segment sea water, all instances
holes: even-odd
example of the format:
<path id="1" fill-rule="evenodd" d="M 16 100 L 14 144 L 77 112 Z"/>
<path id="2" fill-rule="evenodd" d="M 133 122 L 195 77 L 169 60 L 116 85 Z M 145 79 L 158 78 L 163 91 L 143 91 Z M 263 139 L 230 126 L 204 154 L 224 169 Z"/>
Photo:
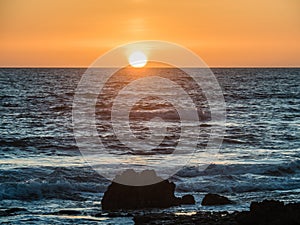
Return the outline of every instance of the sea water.
<path id="1" fill-rule="evenodd" d="M 111 218 L 104 214 L 100 217 L 95 217 L 96 213 L 101 213 L 101 199 L 110 182 L 88 164 L 77 146 L 73 131 L 72 110 L 75 90 L 86 69 L 20 69 L 0 69 L 0 115 L 0 210 L 17 207 L 27 209 L 12 216 L 0 217 L 0 221 L 9 223 L 54 224 L 82 223 L 91 224 L 133 224 L 132 217 L 117 217 Z M 250 202 L 265 199 L 276 199 L 288 202 L 299 202 L 300 194 L 300 68 L 217 68 L 212 70 L 223 92 L 226 104 L 226 131 L 218 156 L 203 169 L 195 163 L 185 165 L 170 179 L 176 183 L 176 196 L 194 194 L 196 201 L 196 205 L 175 207 L 163 210 L 169 212 L 189 212 L 197 210 L 243 210 L 248 209 Z M 136 155 L 159 162 L 166 154 L 172 154 L 171 148 L 177 143 L 171 141 L 155 151 L 145 154 L 141 145 L 141 152 L 131 152 L 129 148 L 123 148 L 105 125 L 105 115 L 109 115 L 107 100 L 98 96 L 96 111 L 98 133 L 109 146 L 110 154 L 105 158 L 108 168 L 110 161 L 109 157 L 129 158 Z M 143 124 L 143 120 L 148 118 L 149 114 L 142 112 L 150 108 L 156 115 L 163 114 L 173 128 L 169 133 L 178 139 L 178 117 L 168 110 L 171 106 L 156 99 L 147 99 L 138 103 L 133 111 L 133 116 L 137 119 L 132 125 L 135 134 L 143 140 L 143 135 L 149 135 L 149 131 Z M 224 195 L 234 201 L 233 205 L 210 207 L 205 207 L 200 204 L 204 195 L 209 192 Z M 211 127 L 210 121 L 205 116 L 209 107 L 203 98 L 198 101 L 203 110 L 202 127 Z M 106 90 L 107 96 L 125 84 L 128 80 L 121 79 L 109 84 Z M 58 211 L 65 209 L 78 210 L 80 214 L 71 216 L 56 215 Z M 162 74 L 173 74 L 172 69 L 164 68 L 158 72 Z M 161 107 L 154 107 L 157 102 Z M 157 121 L 152 121 L 154 126 Z"/>

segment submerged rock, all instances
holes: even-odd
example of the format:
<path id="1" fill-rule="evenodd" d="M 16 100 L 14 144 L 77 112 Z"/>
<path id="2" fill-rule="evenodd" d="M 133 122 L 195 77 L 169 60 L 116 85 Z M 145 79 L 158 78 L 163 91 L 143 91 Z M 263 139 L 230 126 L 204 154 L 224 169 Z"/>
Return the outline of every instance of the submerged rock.
<path id="1" fill-rule="evenodd" d="M 216 194 L 213 194 L 209 193 L 210 194 L 206 194 L 202 201 L 201 205 L 205 206 L 218 205 L 232 204 L 233 202 L 226 197 Z"/>
<path id="2" fill-rule="evenodd" d="M 140 173 L 138 173 L 132 170 L 127 170 L 121 175 L 115 178 L 106 191 L 101 202 L 103 210 L 138 209 L 149 208 L 167 208 L 173 206 L 177 206 L 183 204 L 196 204 L 193 195 L 187 195 L 182 198 L 177 197 L 174 195 L 175 189 L 175 184 L 167 180 L 164 180 L 156 175 L 155 171 L 151 170 L 146 170 Z M 154 183 L 154 184 L 143 186 L 132 186 L 120 184 L 129 179 L 134 181 L 138 184 L 143 184 L 147 182 Z"/>
<path id="3" fill-rule="evenodd" d="M 60 215 L 80 215 L 81 213 L 80 211 L 69 209 L 65 209 L 61 210 L 57 211 L 59 212 L 57 212 L 53 214 Z"/>
<path id="4" fill-rule="evenodd" d="M 0 212 L 0 216 L 11 216 L 16 214 L 20 212 L 27 212 L 27 209 L 23 208 L 20 208 L 16 207 L 14 208 L 10 208 L 5 210 L 1 210 Z"/>

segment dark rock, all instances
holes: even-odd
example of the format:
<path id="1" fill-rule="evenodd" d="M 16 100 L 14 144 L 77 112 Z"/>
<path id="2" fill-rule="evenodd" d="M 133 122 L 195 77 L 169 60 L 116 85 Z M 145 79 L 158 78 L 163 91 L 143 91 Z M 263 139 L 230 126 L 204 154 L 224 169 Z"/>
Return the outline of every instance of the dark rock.
<path id="1" fill-rule="evenodd" d="M 195 200 L 193 196 L 191 195 L 184 195 L 181 200 L 181 204 L 184 205 L 190 205 L 195 204 Z"/>
<path id="2" fill-rule="evenodd" d="M 28 210 L 24 208 L 11 208 L 9 209 L 8 209 L 0 211 L 0 216 L 9 216 L 14 215 L 19 212 L 26 211 Z"/>
<path id="3" fill-rule="evenodd" d="M 262 202 L 252 202 L 250 206 L 250 211 L 253 213 L 264 213 L 262 214 L 274 213 L 283 211 L 284 207 L 284 203 L 279 201 L 271 200 L 265 200 Z"/>
<path id="4" fill-rule="evenodd" d="M 262 202 L 252 202 L 250 208 L 250 212 L 243 212 L 236 216 L 236 220 L 242 225 L 250 225 L 254 224 L 259 225 L 295 225 L 300 224 L 300 203 L 289 204 L 285 205 L 283 202 L 272 200 L 265 200 Z"/>
<path id="5" fill-rule="evenodd" d="M 113 182 L 121 184 L 124 184 L 128 186 L 145 186 L 158 183 L 163 181 L 163 179 L 157 176 L 154 170 L 145 170 L 139 173 L 131 169 L 129 169 L 125 171 L 120 175 L 117 175 L 113 181 Z"/>
<path id="6" fill-rule="evenodd" d="M 6 212 L 7 213 L 11 214 L 14 213 L 22 211 L 27 211 L 27 209 L 23 208 L 9 208 L 11 209 L 7 209 Z"/>
<path id="7" fill-rule="evenodd" d="M 80 211 L 74 210 L 70 210 L 66 209 L 64 210 L 60 210 L 54 214 L 58 215 L 79 215 L 82 213 Z"/>
<path id="8" fill-rule="evenodd" d="M 105 216 L 101 213 L 97 213 L 92 216 L 96 217 L 103 217 Z"/>
<path id="9" fill-rule="evenodd" d="M 167 208 L 173 206 L 177 206 L 183 204 L 194 204 L 195 202 L 193 196 L 189 195 L 186 196 L 182 199 L 174 195 L 175 188 L 175 184 L 159 177 L 156 174 L 153 170 L 146 170 L 140 173 L 138 173 L 132 170 L 127 170 L 121 175 L 116 177 L 110 185 L 107 190 L 104 194 L 102 201 L 102 209 L 105 210 L 133 209 L 154 208 Z M 154 184 L 143 186 L 132 186 L 121 184 L 119 183 L 128 183 L 129 180 L 134 182 L 140 185 L 149 182 Z"/>
<path id="10" fill-rule="evenodd" d="M 233 202 L 226 197 L 216 194 L 213 194 L 209 193 L 210 194 L 206 194 L 202 201 L 201 205 L 207 206 L 214 205 L 219 205 L 232 204 Z"/>

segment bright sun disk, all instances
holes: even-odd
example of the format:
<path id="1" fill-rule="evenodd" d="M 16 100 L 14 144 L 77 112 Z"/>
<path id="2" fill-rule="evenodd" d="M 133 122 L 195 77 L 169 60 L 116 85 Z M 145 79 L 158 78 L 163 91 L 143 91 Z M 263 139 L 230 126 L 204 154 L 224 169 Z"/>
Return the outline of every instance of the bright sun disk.
<path id="1" fill-rule="evenodd" d="M 132 67 L 139 68 L 140 68 L 146 65 L 147 61 L 147 57 L 146 56 L 143 52 L 139 51 L 134 51 L 136 52 L 131 53 L 131 56 L 130 54 L 128 61 L 129 59 L 129 63 Z"/>

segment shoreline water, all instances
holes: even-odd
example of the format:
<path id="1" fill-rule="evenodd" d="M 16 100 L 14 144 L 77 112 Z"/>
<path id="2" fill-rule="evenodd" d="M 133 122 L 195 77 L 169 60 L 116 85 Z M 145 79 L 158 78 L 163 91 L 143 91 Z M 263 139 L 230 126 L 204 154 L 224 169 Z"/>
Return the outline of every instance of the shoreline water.
<path id="1" fill-rule="evenodd" d="M 265 200 L 261 202 L 252 202 L 250 206 L 250 210 L 246 211 L 235 211 L 230 213 L 226 211 L 213 212 L 209 212 L 199 211 L 190 213 L 158 214 L 154 214 L 138 215 L 134 216 L 134 220 L 136 225 L 140 225 L 171 224 L 176 224 L 189 225 L 193 224 L 216 225 L 254 225 L 296 225 L 300 224 L 300 203 L 296 203 L 284 204 L 283 202 L 271 200 Z"/>
<path id="2" fill-rule="evenodd" d="M 166 212 L 162 209 L 121 210 L 115 211 L 105 211 L 97 213 L 85 213 L 78 209 L 63 209 L 50 213 L 41 214 L 36 212 L 31 212 L 25 208 L 11 208 L 3 210 L 0 210 L 0 218 L 2 222 L 12 221 L 13 217 L 15 222 L 20 224 L 32 221 L 37 223 L 43 221 L 54 222 L 59 221 L 67 224 L 76 223 L 86 224 L 93 223 L 106 223 L 110 224 L 113 223 L 142 225 L 175 224 L 190 225 L 194 224 L 213 225 L 248 225 L 252 224 L 259 225 L 296 225 L 300 224 L 300 202 L 285 204 L 281 201 L 269 200 L 265 200 L 261 202 L 252 202 L 249 209 L 244 211 L 184 211 Z"/>

